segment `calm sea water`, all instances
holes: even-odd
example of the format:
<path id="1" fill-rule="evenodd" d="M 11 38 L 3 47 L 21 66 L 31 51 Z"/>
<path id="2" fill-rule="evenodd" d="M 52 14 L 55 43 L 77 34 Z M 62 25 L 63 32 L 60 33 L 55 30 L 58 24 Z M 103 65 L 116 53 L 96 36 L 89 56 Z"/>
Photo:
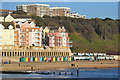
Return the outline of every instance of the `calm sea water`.
<path id="1" fill-rule="evenodd" d="M 55 74 L 46 75 L 44 74 L 45 75 L 41 74 L 2 74 L 2 78 L 116 78 L 120 77 L 119 70 L 120 72 L 120 68 L 116 68 L 102 69 L 87 68 L 79 68 L 79 74 L 77 77 L 77 69 L 75 68 L 66 69 L 64 68 L 60 68 L 59 70 L 53 71 L 40 71 L 43 72 L 47 72 L 54 73 L 55 71 Z M 65 76 L 64 72 L 68 72 L 67 76 L 66 74 Z M 57 73 L 61 72 L 63 74 L 60 75 Z M 73 75 L 70 74 L 72 71 Z"/>

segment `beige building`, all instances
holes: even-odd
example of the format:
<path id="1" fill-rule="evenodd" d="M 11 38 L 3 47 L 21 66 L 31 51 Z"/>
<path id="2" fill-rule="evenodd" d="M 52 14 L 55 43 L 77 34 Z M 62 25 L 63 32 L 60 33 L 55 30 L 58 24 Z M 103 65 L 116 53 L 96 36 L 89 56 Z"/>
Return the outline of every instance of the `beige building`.
<path id="1" fill-rule="evenodd" d="M 39 16 L 42 17 L 45 15 L 49 15 L 49 5 L 45 4 L 28 4 L 24 5 L 18 5 L 16 6 L 17 10 L 21 10 L 28 13 L 28 14 L 33 15 Z"/>
<path id="2" fill-rule="evenodd" d="M 70 8 L 66 7 L 54 7 L 50 8 L 50 16 L 70 16 Z"/>
<path id="3" fill-rule="evenodd" d="M 4 47 L 4 49 L 9 49 L 11 49 L 14 45 L 14 27 L 13 23 L 0 23 L 0 49 L 3 49 L 3 48 Z M 5 47 L 4 46 L 7 46 Z"/>
<path id="4" fill-rule="evenodd" d="M 66 7 L 51 7 L 50 9 L 49 5 L 45 4 L 26 4 L 24 5 L 18 5 L 16 6 L 17 10 L 21 10 L 25 12 L 26 12 L 31 15 L 34 15 L 42 17 L 45 15 L 54 16 L 70 16 L 70 8 Z"/>

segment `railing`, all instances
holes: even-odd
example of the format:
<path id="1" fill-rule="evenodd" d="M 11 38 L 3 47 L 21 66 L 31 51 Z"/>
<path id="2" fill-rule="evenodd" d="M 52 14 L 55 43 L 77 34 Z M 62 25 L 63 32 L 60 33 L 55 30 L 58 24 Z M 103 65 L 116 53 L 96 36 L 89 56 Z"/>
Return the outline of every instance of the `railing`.
<path id="1" fill-rule="evenodd" d="M 25 32 L 19 32 L 22 33 L 27 33 Z"/>
<path id="2" fill-rule="evenodd" d="M 21 40 L 21 42 L 27 42 L 25 40 Z"/>

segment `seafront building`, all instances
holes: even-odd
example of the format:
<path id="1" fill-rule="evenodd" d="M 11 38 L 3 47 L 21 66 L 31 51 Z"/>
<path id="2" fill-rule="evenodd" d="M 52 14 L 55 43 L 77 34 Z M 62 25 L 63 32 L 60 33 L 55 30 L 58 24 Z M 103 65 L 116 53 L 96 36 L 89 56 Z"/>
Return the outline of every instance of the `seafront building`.
<path id="1" fill-rule="evenodd" d="M 48 33 L 49 45 L 49 47 L 71 47 L 70 43 L 73 43 L 71 42 L 70 41 L 70 40 L 68 36 L 68 34 L 63 26 L 62 29 L 60 26 L 57 31 L 52 31 Z"/>
<path id="2" fill-rule="evenodd" d="M 21 47 L 26 47 L 35 46 L 40 47 L 42 42 L 42 32 L 41 28 L 35 26 L 37 25 L 32 21 L 33 22 L 26 21 L 24 22 L 15 22 L 16 24 L 16 30 L 15 31 L 16 35 L 15 33 L 16 37 L 16 45 L 20 46 Z"/>
<path id="3" fill-rule="evenodd" d="M 70 8 L 66 7 L 53 7 L 51 8 L 50 9 L 50 16 L 63 16 L 70 17 Z"/>
<path id="4" fill-rule="evenodd" d="M 6 13 L 2 13 L 4 14 L 0 14 L 0 22 L 6 22 L 19 21 L 27 21 L 32 20 L 30 16 L 28 15 L 22 15 L 16 14 Z"/>
<path id="5" fill-rule="evenodd" d="M 71 13 L 71 9 L 68 7 L 50 7 L 50 5 L 46 4 L 24 4 L 20 5 L 17 5 L 16 8 L 17 10 L 21 10 L 27 13 L 29 14 L 27 15 L 34 15 L 42 17 L 45 15 L 52 16 L 63 16 L 75 18 L 84 18 L 85 20 L 86 16 L 84 15 L 80 15 L 76 13 Z"/>
<path id="6" fill-rule="evenodd" d="M 22 5 L 18 5 L 16 6 L 17 10 L 21 10 L 28 13 L 30 15 L 34 15 L 42 17 L 45 15 L 49 15 L 49 9 L 50 11 L 49 6 L 50 5 L 44 4 L 26 4 Z"/>
<path id="7" fill-rule="evenodd" d="M 12 49 L 14 45 L 14 33 L 15 29 L 14 24 L 13 22 L 6 22 L 8 23 L 3 22 L 1 23 L 0 24 L 0 49 Z"/>
<path id="8" fill-rule="evenodd" d="M 2 54 L 1 55 L 3 61 L 19 62 L 20 58 L 23 57 L 45 57 L 45 56 L 49 57 L 56 56 L 64 56 L 68 57 L 71 56 L 71 52 L 69 44 L 69 40 L 68 34 L 65 29 L 64 27 L 57 27 L 59 28 L 55 30 L 51 30 L 48 25 L 48 27 L 39 27 L 33 22 L 35 21 L 14 21 L 10 22 L 1 22 L 0 25 L 0 50 Z M 54 39 L 50 39 L 53 37 L 54 37 Z M 53 46 L 52 46 L 54 43 L 56 44 Z M 51 45 L 49 44 L 53 44 Z M 53 35 L 55 36 L 52 36 Z M 55 41 L 54 40 L 55 38 Z"/>

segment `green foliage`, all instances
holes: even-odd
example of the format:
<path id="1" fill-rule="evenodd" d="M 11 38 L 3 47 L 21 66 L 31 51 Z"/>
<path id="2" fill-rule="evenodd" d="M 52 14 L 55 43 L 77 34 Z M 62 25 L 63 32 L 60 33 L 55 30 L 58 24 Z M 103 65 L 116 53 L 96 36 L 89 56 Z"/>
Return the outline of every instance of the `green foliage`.
<path id="1" fill-rule="evenodd" d="M 67 17 L 59 16 L 49 17 L 51 16 L 44 16 L 43 18 L 36 16 L 32 16 L 35 20 L 37 25 L 40 26 L 54 26 L 52 27 L 61 26 L 65 26 L 65 28 L 69 34 L 69 35 L 73 42 L 73 47 L 71 48 L 73 52 L 108 52 L 112 51 L 117 52 L 117 48 L 118 44 L 117 39 L 118 41 L 117 35 L 118 35 L 120 31 L 120 27 L 118 27 L 118 20 L 114 20 L 109 18 L 105 18 L 105 20 L 99 19 L 101 18 L 84 19 Z"/>
<path id="2" fill-rule="evenodd" d="M 19 11 L 15 11 L 11 14 L 18 14 L 23 15 L 27 15 L 27 13 L 21 10 L 17 10 Z"/>

